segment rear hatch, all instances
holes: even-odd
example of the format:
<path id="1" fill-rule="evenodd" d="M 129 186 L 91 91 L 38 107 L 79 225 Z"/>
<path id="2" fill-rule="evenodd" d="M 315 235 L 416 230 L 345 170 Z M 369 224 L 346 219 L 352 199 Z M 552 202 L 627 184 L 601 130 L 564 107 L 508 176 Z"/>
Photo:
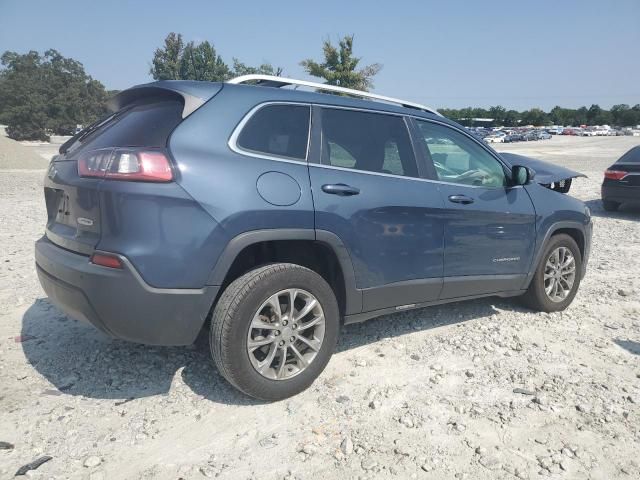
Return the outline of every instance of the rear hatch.
<path id="1" fill-rule="evenodd" d="M 203 104 L 220 90 L 220 85 L 208 84 L 209 90 L 197 86 L 195 95 L 190 92 L 188 83 L 157 82 L 149 85 L 137 87 L 122 92 L 110 102 L 115 112 L 85 129 L 60 147 L 60 154 L 52 159 L 44 183 L 44 190 L 47 213 L 46 237 L 62 248 L 87 255 L 92 253 L 100 239 L 101 213 L 99 194 L 104 182 L 121 180 L 106 180 L 97 176 L 80 176 L 78 169 L 79 161 L 91 163 L 92 172 L 101 171 L 113 160 L 116 149 L 142 147 L 151 151 L 162 151 L 166 148 L 170 134 L 184 117 Z"/>

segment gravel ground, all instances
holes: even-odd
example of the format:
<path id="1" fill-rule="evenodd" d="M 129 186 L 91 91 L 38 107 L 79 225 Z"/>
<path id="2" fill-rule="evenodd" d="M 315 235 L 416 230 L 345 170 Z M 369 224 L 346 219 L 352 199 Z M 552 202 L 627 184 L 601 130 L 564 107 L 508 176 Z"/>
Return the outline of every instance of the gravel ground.
<path id="1" fill-rule="evenodd" d="M 0 478 L 11 478 L 19 467 L 45 455 L 53 458 L 29 474 L 35 478 L 283 479 L 348 478 L 486 479 L 539 478 L 631 479 L 640 477 L 640 214 L 640 209 L 627 208 L 616 214 L 603 213 L 598 200 L 602 171 L 640 138 L 557 138 L 547 141 L 497 146 L 501 149 L 531 155 L 584 171 L 590 178 L 576 181 L 570 193 L 588 202 L 595 217 L 593 250 L 588 273 L 572 306 L 563 313 L 541 314 L 525 310 L 514 301 L 493 298 L 402 313 L 343 328 L 336 354 L 315 384 L 306 392 L 286 401 L 264 405 L 246 398 L 229 386 L 212 366 L 205 341 L 188 348 L 145 347 L 106 338 L 92 328 L 65 317 L 45 299 L 33 269 L 33 242 L 42 234 L 45 217 L 41 179 L 44 171 L 0 171 L 0 442 L 11 442 L 13 448 L 0 444 Z"/>

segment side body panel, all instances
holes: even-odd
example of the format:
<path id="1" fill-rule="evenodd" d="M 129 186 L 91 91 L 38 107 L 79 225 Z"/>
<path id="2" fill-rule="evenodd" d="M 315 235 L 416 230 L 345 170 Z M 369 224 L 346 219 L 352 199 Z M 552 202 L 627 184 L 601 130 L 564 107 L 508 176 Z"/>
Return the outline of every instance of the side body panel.
<path id="1" fill-rule="evenodd" d="M 433 184 L 423 181 L 330 168 L 311 164 L 309 168 L 316 209 L 316 228 L 332 232 L 342 240 L 348 249 L 354 268 L 357 287 L 363 289 L 365 309 L 372 306 L 379 307 L 375 298 L 377 288 L 401 282 L 423 279 L 433 279 L 422 284 L 414 282 L 398 286 L 408 290 L 414 290 L 414 294 L 406 297 L 399 296 L 398 305 L 435 298 L 439 295 L 442 273 L 443 245 L 443 223 L 439 213 L 442 203 L 439 193 Z M 322 185 L 342 183 L 361 189 L 358 195 L 343 197 L 322 192 Z"/>
<path id="2" fill-rule="evenodd" d="M 450 184 L 439 184 L 445 205 L 444 214 L 446 219 L 445 234 L 445 253 L 444 276 L 513 274 L 527 273 L 535 241 L 535 211 L 529 195 L 523 188 L 481 188 Z M 475 200 L 473 204 L 466 205 L 448 201 L 448 197 L 454 195 L 464 195 Z"/>
<path id="3" fill-rule="evenodd" d="M 582 276 L 585 274 L 590 252 L 593 223 L 590 216 L 586 215 L 584 203 L 570 196 L 556 192 L 536 183 L 533 183 L 524 187 L 536 208 L 536 235 L 535 250 L 525 280 L 521 286 L 523 290 L 527 288 L 541 258 L 546 241 L 559 229 L 571 229 L 580 233 L 584 249 Z"/>
<path id="4" fill-rule="evenodd" d="M 264 89 L 246 88 L 241 90 L 225 87 L 215 98 L 191 115 L 175 130 L 170 139 L 170 149 L 179 168 L 179 177 L 177 181 L 214 221 L 215 225 L 207 242 L 213 261 L 208 263 L 210 274 L 230 240 L 248 231 L 270 229 L 306 229 L 313 233 L 314 226 L 313 209 L 307 165 L 304 161 L 275 160 L 237 153 L 229 147 L 228 142 L 235 128 L 247 113 L 264 100 Z M 290 205 L 277 205 L 284 202 Z"/>
<path id="5" fill-rule="evenodd" d="M 442 201 L 436 185 L 423 179 L 321 164 L 322 138 L 320 108 L 316 108 L 314 115 L 312 154 L 309 172 L 315 209 L 315 225 L 317 230 L 330 232 L 343 242 L 352 262 L 356 286 L 362 293 L 363 311 L 372 311 L 394 306 L 404 306 L 438 299 L 442 285 L 443 247 L 443 221 L 441 215 Z M 358 193 L 346 195 L 334 194 L 327 186 L 342 186 Z M 361 163 L 375 152 L 370 151 L 357 157 Z M 421 165 L 416 166 L 421 172 Z"/>
<path id="6" fill-rule="evenodd" d="M 203 208 L 176 183 L 159 184 L 119 181 L 103 181 L 99 191 L 101 210 L 101 237 L 96 249 L 120 254 L 128 258 L 149 285 L 159 288 L 201 288 L 205 285 L 211 266 L 216 260 L 219 253 L 215 247 L 224 241 L 217 223 Z"/>

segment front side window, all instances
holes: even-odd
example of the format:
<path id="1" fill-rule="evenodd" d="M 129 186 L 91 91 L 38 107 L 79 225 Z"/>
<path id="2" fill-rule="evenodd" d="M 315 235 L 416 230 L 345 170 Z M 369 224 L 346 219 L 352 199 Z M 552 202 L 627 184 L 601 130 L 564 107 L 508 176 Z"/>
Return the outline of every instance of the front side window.
<path id="1" fill-rule="evenodd" d="M 403 117 L 342 109 L 323 108 L 322 113 L 322 163 L 337 167 L 403 176 L 418 177 L 417 168 L 409 135 Z"/>
<path id="2" fill-rule="evenodd" d="M 236 145 L 240 148 L 252 152 L 280 157 L 302 160 L 306 159 L 309 129 L 310 107 L 302 105 L 267 105 L 255 112 L 247 122 L 237 139 Z"/>
<path id="3" fill-rule="evenodd" d="M 502 164 L 483 148 L 471 139 L 451 128 L 435 123 L 417 120 L 417 124 L 421 136 L 432 160 L 439 180 L 446 182 L 475 186 L 498 187 L 507 185 L 507 178 Z"/>

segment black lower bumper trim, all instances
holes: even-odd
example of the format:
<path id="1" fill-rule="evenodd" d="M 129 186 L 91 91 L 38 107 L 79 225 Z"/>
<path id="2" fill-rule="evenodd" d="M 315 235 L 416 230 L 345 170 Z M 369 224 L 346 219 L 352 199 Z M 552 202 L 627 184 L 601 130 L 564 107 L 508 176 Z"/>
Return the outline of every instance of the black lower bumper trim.
<path id="1" fill-rule="evenodd" d="M 53 303 L 70 316 L 89 323 L 111 336 L 138 343 L 161 345 L 185 345 L 193 343 L 203 325 L 220 287 L 209 286 L 196 290 L 185 290 L 175 289 L 167 290 L 152 288 L 142 282 L 141 277 L 127 265 L 122 270 L 103 267 L 91 264 L 88 257 L 64 250 L 44 238 L 36 242 L 36 266 L 41 285 Z"/>

